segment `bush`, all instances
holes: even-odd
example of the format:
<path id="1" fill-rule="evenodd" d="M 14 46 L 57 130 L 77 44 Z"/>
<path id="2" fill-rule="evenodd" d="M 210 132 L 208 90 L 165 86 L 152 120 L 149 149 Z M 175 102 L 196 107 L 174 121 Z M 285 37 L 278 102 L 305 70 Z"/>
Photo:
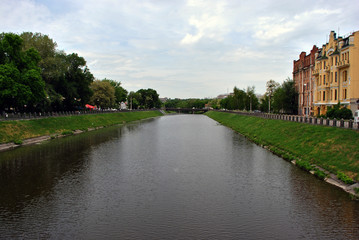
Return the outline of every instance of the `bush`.
<path id="1" fill-rule="evenodd" d="M 18 139 L 13 141 L 15 143 L 13 144 L 20 145 L 24 142 L 23 141 Z"/>
<path id="2" fill-rule="evenodd" d="M 329 107 L 325 116 L 328 118 L 332 119 L 336 118 L 337 119 L 353 119 L 352 111 L 351 110 L 347 108 L 342 106 L 339 101 L 339 103 L 333 107 Z"/>
<path id="3" fill-rule="evenodd" d="M 302 160 L 298 160 L 297 159 L 296 164 L 298 167 L 307 171 L 311 171 L 313 169 L 312 165 L 308 162 Z"/>
<path id="4" fill-rule="evenodd" d="M 353 184 L 354 182 L 353 180 L 342 172 L 338 171 L 337 174 L 338 179 L 342 181 L 347 184 Z"/>
<path id="5" fill-rule="evenodd" d="M 315 176 L 316 176 L 320 179 L 324 180 L 325 179 L 327 175 L 322 171 L 318 169 L 315 169 L 315 173 L 314 171 Z"/>
<path id="6" fill-rule="evenodd" d="M 73 131 L 69 130 L 65 130 L 67 131 L 63 131 L 62 134 L 63 135 L 73 135 L 74 134 Z"/>

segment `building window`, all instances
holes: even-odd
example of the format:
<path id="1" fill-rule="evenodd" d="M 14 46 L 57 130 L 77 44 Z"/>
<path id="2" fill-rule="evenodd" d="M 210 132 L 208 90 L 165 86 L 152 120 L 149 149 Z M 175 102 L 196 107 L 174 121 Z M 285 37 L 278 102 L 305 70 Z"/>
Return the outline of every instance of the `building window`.
<path id="1" fill-rule="evenodd" d="M 337 65 L 337 57 L 335 57 L 335 65 Z"/>
<path id="2" fill-rule="evenodd" d="M 347 99 L 347 89 L 344 89 L 343 92 L 344 99 Z"/>
<path id="3" fill-rule="evenodd" d="M 330 79 L 331 84 L 333 81 L 333 72 L 331 72 Z"/>
<path id="4" fill-rule="evenodd" d="M 323 101 L 325 101 L 325 91 L 323 91 Z"/>
<path id="5" fill-rule="evenodd" d="M 335 82 L 337 82 L 337 72 L 335 72 Z"/>
<path id="6" fill-rule="evenodd" d="M 337 100 L 337 89 L 335 89 L 334 93 L 334 97 L 335 99 L 333 100 Z"/>
<path id="7" fill-rule="evenodd" d="M 347 71 L 343 71 L 343 80 L 344 82 L 347 81 Z"/>
<path id="8" fill-rule="evenodd" d="M 327 83 L 326 82 L 326 75 L 324 75 L 323 78 L 323 84 Z"/>

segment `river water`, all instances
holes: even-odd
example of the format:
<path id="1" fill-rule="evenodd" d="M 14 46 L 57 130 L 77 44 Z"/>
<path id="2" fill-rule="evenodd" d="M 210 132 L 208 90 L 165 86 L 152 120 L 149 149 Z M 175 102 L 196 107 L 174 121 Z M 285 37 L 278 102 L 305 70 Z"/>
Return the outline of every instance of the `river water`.
<path id="1" fill-rule="evenodd" d="M 100 130 L 54 140 L 38 145 L 24 147 L 10 151 L 0 153 L 0 239 L 7 239 L 359 239 L 359 203 L 350 200 L 349 196 L 340 190 L 317 179 L 278 157 L 248 141 L 238 134 L 203 115 L 173 115 Z"/>

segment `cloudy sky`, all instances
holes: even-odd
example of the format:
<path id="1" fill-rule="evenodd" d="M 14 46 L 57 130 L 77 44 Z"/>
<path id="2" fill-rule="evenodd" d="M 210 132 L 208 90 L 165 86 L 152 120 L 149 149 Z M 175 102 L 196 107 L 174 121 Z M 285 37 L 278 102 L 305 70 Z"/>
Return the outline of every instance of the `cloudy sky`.
<path id="1" fill-rule="evenodd" d="M 142 88 L 154 88 L 162 97 L 179 98 L 196 98 L 215 97 L 220 94 L 229 92 L 236 86 L 241 89 L 245 89 L 249 86 L 255 86 L 257 94 L 265 93 L 265 82 L 271 79 L 281 83 L 288 77 L 292 78 L 293 60 L 298 58 L 301 51 L 309 52 L 314 44 L 320 47 L 325 43 L 331 30 L 343 35 L 359 30 L 359 2 L 355 0 L 328 0 L 324 1 L 300 0 L 295 1 L 281 0 L 202 0 L 44 0 L 0 0 L 0 32 L 8 32 L 21 33 L 25 31 L 44 33 L 57 42 L 59 50 L 63 50 L 68 54 L 74 52 L 85 58 L 88 66 L 95 77 L 99 79 L 107 78 L 121 82 L 124 88 L 130 91 L 136 91 Z"/>

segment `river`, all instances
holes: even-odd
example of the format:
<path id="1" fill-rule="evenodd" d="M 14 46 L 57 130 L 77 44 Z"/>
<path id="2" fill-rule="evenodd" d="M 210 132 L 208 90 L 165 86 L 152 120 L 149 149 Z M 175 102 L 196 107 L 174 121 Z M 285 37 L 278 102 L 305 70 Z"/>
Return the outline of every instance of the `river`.
<path id="1" fill-rule="evenodd" d="M 359 239 L 359 203 L 351 200 L 347 194 L 299 169 L 204 115 L 171 115 L 120 126 L 112 127 L 54 140 L 39 145 L 27 146 L 0 153 L 0 239 Z"/>

